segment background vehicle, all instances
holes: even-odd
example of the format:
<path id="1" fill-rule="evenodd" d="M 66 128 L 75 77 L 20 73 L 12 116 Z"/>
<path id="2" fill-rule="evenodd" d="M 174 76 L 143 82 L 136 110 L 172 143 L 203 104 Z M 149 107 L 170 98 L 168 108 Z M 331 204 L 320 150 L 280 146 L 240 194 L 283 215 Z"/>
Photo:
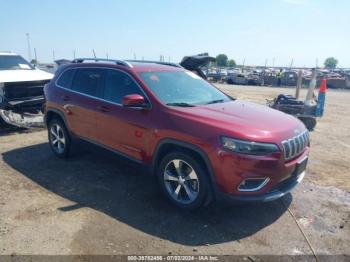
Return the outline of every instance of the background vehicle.
<path id="1" fill-rule="evenodd" d="M 38 69 L 33 66 L 20 56 L 14 53 L 8 52 L 0 52 L 0 117 L 7 123 L 20 126 L 26 126 L 29 124 L 35 124 L 42 125 L 42 115 L 41 113 L 44 102 L 44 97 L 43 88 L 45 84 L 49 82 L 53 75 Z"/>
<path id="2" fill-rule="evenodd" d="M 260 75 L 256 73 L 252 72 L 247 72 L 233 71 L 232 73 L 228 74 L 228 76 L 226 78 L 226 82 L 229 84 L 248 85 L 261 85 L 262 83 L 262 79 Z"/>
<path id="3" fill-rule="evenodd" d="M 141 62 L 116 60 L 92 59 L 76 59 L 72 63 L 58 69 L 53 80 L 45 86 L 45 120 L 47 124 L 49 141 L 52 151 L 59 157 L 63 158 L 69 155 L 73 138 L 79 138 L 103 147 L 149 168 L 152 174 L 157 176 L 161 189 L 167 199 L 181 208 L 194 209 L 204 205 L 221 196 L 235 200 L 254 201 L 270 201 L 285 195 L 304 178 L 309 148 L 308 132 L 300 121 L 293 117 L 267 107 L 236 100 L 226 95 L 196 74 L 186 70 L 176 64 L 145 61 Z"/>

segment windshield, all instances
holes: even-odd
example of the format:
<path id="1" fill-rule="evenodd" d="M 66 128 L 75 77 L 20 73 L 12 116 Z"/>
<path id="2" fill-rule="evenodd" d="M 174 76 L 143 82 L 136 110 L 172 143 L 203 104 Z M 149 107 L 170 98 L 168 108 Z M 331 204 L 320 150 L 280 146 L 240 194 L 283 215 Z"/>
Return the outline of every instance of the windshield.
<path id="1" fill-rule="evenodd" d="M 230 101 L 232 99 L 205 81 L 197 75 L 188 71 L 173 71 L 169 72 L 151 72 L 139 73 L 148 86 L 162 102 L 168 105 L 183 106 L 191 106 Z"/>
<path id="2" fill-rule="evenodd" d="M 30 70 L 34 69 L 33 66 L 28 63 L 25 59 L 20 56 L 10 55 L 0 55 L 0 70 Z"/>

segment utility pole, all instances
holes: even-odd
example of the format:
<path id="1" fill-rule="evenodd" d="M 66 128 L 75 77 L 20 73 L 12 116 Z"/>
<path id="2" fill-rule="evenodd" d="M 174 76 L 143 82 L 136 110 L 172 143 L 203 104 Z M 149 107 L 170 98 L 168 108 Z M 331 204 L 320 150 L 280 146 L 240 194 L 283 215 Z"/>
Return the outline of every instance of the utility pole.
<path id="1" fill-rule="evenodd" d="M 109 59 L 108 52 L 106 54 L 106 58 Z"/>
<path id="2" fill-rule="evenodd" d="M 28 58 L 30 62 L 32 60 L 31 53 L 30 38 L 30 34 L 28 33 L 26 33 L 27 41 L 28 54 Z"/>
<path id="3" fill-rule="evenodd" d="M 136 60 L 137 60 L 137 57 L 135 53 L 133 55 L 133 59 Z"/>
<path id="4" fill-rule="evenodd" d="M 303 70 L 299 69 L 298 74 L 297 84 L 295 96 L 296 99 L 299 99 L 299 95 L 302 84 L 302 71 Z"/>
<path id="5" fill-rule="evenodd" d="M 92 49 L 93 54 L 95 59 L 96 59 L 96 56 L 95 51 L 96 50 Z"/>
<path id="6" fill-rule="evenodd" d="M 53 57 L 53 61 L 55 61 L 55 50 L 53 48 L 53 54 L 52 52 Z"/>
<path id="7" fill-rule="evenodd" d="M 34 52 L 36 64 L 38 63 L 37 56 L 36 48 L 34 48 Z"/>
<path id="8" fill-rule="evenodd" d="M 316 68 L 312 70 L 312 78 L 309 84 L 309 86 L 305 101 L 305 105 L 308 106 L 312 106 L 314 104 L 314 100 L 313 98 L 314 94 L 314 90 L 316 86 L 317 76 L 317 72 Z"/>
<path id="9" fill-rule="evenodd" d="M 273 57 L 272 67 L 274 68 L 275 61 L 275 57 Z"/>
<path id="10" fill-rule="evenodd" d="M 73 58 L 76 59 L 76 50 L 73 50 Z"/>

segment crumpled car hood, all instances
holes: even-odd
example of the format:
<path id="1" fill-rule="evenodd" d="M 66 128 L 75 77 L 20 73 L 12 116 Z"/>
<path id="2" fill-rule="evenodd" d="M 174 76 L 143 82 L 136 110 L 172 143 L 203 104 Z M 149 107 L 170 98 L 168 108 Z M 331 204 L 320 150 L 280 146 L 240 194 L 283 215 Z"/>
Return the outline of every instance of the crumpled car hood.
<path id="1" fill-rule="evenodd" d="M 0 70 L 0 83 L 15 82 L 32 81 L 49 80 L 53 78 L 53 74 L 37 69 L 33 69 L 35 70 Z"/>

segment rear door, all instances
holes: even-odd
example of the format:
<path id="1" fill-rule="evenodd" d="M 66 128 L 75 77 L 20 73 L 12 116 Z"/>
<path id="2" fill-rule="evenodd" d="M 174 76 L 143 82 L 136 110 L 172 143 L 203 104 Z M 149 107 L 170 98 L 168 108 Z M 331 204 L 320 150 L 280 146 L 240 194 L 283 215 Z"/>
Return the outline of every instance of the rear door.
<path id="1" fill-rule="evenodd" d="M 132 76 L 123 71 L 115 69 L 108 69 L 106 73 L 105 82 L 102 99 L 100 102 L 99 109 L 97 113 L 97 126 L 99 142 L 107 147 L 118 151 L 121 153 L 138 160 L 142 160 L 146 155 L 152 122 L 152 111 L 147 109 L 123 107 L 122 104 L 122 100 L 124 96 L 132 94 L 140 94 L 146 98 L 142 90 Z"/>
<path id="2" fill-rule="evenodd" d="M 66 118 L 71 131 L 76 135 L 83 138 L 94 141 L 97 141 L 96 122 L 96 115 L 98 100 L 101 96 L 101 92 L 105 70 L 100 68 L 81 68 L 76 70 L 72 80 L 71 87 L 61 98 L 64 104 L 64 109 L 66 114 Z"/>

